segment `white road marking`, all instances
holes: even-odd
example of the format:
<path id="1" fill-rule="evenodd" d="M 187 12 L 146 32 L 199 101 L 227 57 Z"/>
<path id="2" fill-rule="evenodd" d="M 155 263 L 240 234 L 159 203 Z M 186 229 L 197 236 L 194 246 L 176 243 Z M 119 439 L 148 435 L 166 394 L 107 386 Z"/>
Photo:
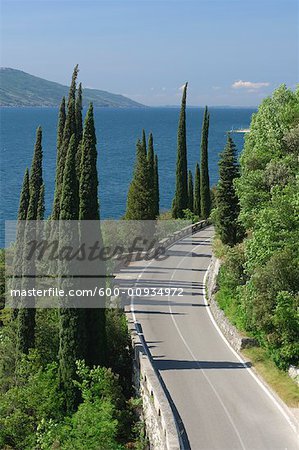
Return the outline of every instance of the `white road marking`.
<path id="1" fill-rule="evenodd" d="M 253 378 L 260 387 L 272 401 L 278 409 L 290 426 L 297 436 L 297 433 L 296 427 L 293 423 L 288 414 L 269 390 L 267 386 L 263 384 L 263 383 L 246 363 L 240 355 L 235 351 L 221 331 L 212 314 L 209 306 L 207 300 L 205 292 L 205 286 L 206 280 L 211 263 L 210 263 L 205 273 L 203 281 L 203 294 L 205 305 L 206 305 L 209 317 L 220 336 L 225 343 L 235 356 L 241 363 L 248 372 Z M 192 357 L 196 361 L 194 357 L 193 353 L 178 328 L 170 307 L 171 316 L 173 321 L 176 326 L 179 333 Z M 146 270 L 154 261 L 153 259 L 146 264 L 144 268 L 138 276 L 135 285 L 136 285 Z M 136 324 L 138 322 L 136 318 L 134 307 L 134 298 L 132 295 L 131 302 L 131 311 L 134 323 Z M 216 391 L 215 392 L 220 402 L 223 406 L 225 411 L 226 408 Z M 185 237 L 173 243 L 171 247 L 180 243 Z M 192 251 L 187 254 L 183 259 L 185 259 L 195 249 L 201 245 L 195 246 Z M 241 438 L 239 438 L 243 448 L 245 449 L 244 445 L 242 442 Z M 235 430 L 238 436 L 240 435 L 236 429 Z M 171 280 L 173 279 L 174 273 L 172 274 Z M 214 391 L 214 387 L 211 384 L 211 386 Z M 206 380 L 210 383 L 209 379 Z M 205 373 L 203 374 L 207 377 Z"/>

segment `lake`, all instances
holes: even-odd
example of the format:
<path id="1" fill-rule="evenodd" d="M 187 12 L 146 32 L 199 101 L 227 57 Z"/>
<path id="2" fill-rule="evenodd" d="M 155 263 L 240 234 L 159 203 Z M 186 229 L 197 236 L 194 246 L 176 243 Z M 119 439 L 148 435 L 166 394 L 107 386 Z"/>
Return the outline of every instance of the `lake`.
<path id="1" fill-rule="evenodd" d="M 170 208 L 175 188 L 175 175 L 177 128 L 179 113 L 179 108 L 112 109 L 108 108 L 95 108 L 95 121 L 98 145 L 99 190 L 101 218 L 119 218 L 125 213 L 126 197 L 134 165 L 136 140 L 145 128 L 147 135 L 151 131 L 154 137 L 154 146 L 159 158 L 160 192 L 160 206 L 162 211 Z M 53 199 L 56 157 L 56 132 L 58 108 L 0 108 L 1 136 L 1 200 L 0 246 L 3 245 L 3 221 L 16 219 L 21 187 L 25 168 L 31 164 L 34 145 L 36 128 L 41 125 L 43 130 L 44 176 L 46 191 L 46 214 L 50 213 Z M 236 108 L 210 108 L 209 162 L 211 186 L 218 180 L 218 159 L 226 141 L 226 132 L 231 129 L 248 128 L 254 109 Z M 199 160 L 201 129 L 203 112 L 203 108 L 187 108 L 187 127 L 188 165 L 194 174 L 195 163 Z M 232 135 L 239 151 L 243 148 L 244 134 L 237 133 Z"/>

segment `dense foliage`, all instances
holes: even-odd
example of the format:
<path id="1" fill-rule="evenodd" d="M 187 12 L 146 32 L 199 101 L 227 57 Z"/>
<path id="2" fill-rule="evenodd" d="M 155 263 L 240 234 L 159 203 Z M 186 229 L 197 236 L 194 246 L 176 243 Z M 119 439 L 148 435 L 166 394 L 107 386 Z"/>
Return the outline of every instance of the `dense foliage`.
<path id="1" fill-rule="evenodd" d="M 235 182 L 240 204 L 240 219 L 247 231 L 247 236 L 243 243 L 227 251 L 220 275 L 220 291 L 217 298 L 240 326 L 253 334 L 268 351 L 278 366 L 285 369 L 290 364 L 299 364 L 299 319 L 298 315 L 299 297 L 299 181 L 298 175 L 299 163 L 299 90 L 293 92 L 282 86 L 274 92 L 273 96 L 263 101 L 257 113 L 253 116 L 249 134 L 246 138 L 244 150 L 241 157 L 241 177 Z"/>
<path id="2" fill-rule="evenodd" d="M 59 309 L 34 309 L 34 301 L 26 298 L 21 308 L 7 315 L 1 313 L 4 325 L 0 330 L 0 447 L 24 450 L 39 449 L 124 449 L 127 444 L 132 448 L 138 448 L 142 426 L 139 420 L 139 403 L 131 399 L 134 394 L 132 387 L 132 360 L 131 343 L 125 316 L 122 311 L 109 311 L 97 303 L 93 309 L 71 307 L 64 298 Z M 64 98 L 61 104 L 58 124 L 56 182 L 53 209 L 48 228 L 52 238 L 59 239 L 59 246 L 68 241 L 68 226 L 61 227 L 58 234 L 52 226 L 53 219 L 66 221 L 77 220 L 99 220 L 98 182 L 96 137 L 92 104 L 88 109 L 83 128 L 82 123 L 82 88 L 76 89 L 77 65 L 74 70 L 66 110 Z M 18 218 L 22 220 L 19 231 L 25 232 L 26 242 L 36 237 L 28 220 L 44 220 L 44 187 L 42 175 L 42 129 L 38 128 L 30 175 L 26 169 L 21 195 Z M 17 255 L 25 265 L 25 270 L 32 270 L 35 263 L 24 257 L 23 246 L 17 236 Z M 88 242 L 88 237 L 84 233 L 84 226 L 71 235 L 78 242 Z M 59 286 L 67 290 L 71 286 L 71 277 L 64 271 Z M 158 186 L 154 152 L 151 159 L 152 169 L 152 186 Z M 22 277 L 22 288 L 34 288 L 34 278 Z M 0 253 L 1 284 L 4 280 L 4 252 Z M 68 269 L 60 259 L 53 269 Z M 106 278 L 93 280 L 99 286 L 105 287 Z M 0 285 L 1 307 L 3 307 L 4 283 Z M 99 226 L 98 243 L 102 239 Z M 100 273 L 105 275 L 105 267 L 101 267 Z"/>
<path id="3" fill-rule="evenodd" d="M 215 224 L 216 230 L 220 237 L 223 243 L 232 246 L 243 239 L 243 228 L 239 221 L 239 212 L 240 214 L 239 200 L 236 193 L 234 182 L 240 177 L 239 166 L 237 159 L 237 153 L 235 145 L 230 135 L 228 135 L 226 147 L 220 155 L 219 166 L 219 179 L 216 194 L 216 206 L 213 212 L 213 219 Z"/>
<path id="4" fill-rule="evenodd" d="M 64 398 L 60 388 L 57 358 L 59 324 L 57 310 L 37 310 L 36 349 L 30 351 L 29 355 L 20 357 L 16 352 L 16 321 L 12 321 L 0 329 L 0 447 L 19 450 L 46 449 L 79 449 L 83 448 L 115 450 L 124 449 L 126 444 L 134 448 L 143 448 L 140 439 L 141 425 L 138 421 L 139 404 L 137 400 L 132 400 L 130 352 L 130 339 L 125 317 L 120 311 L 108 311 L 106 324 L 110 349 L 111 369 L 100 367 L 88 368 L 83 361 L 77 361 L 75 384 L 82 400 L 77 410 L 66 416 L 64 412 Z"/>

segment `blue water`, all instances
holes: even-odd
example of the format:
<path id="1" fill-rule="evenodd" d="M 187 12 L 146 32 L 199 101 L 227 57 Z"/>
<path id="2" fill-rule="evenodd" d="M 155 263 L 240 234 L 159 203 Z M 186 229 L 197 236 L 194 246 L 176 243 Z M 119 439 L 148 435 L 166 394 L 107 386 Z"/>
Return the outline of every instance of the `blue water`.
<path id="1" fill-rule="evenodd" d="M 127 190 L 132 176 L 135 154 L 135 144 L 143 128 L 148 132 L 153 131 L 155 149 L 159 159 L 161 209 L 169 209 L 174 194 L 177 128 L 179 108 L 116 109 L 95 108 L 95 120 L 98 145 L 98 156 L 100 206 L 102 218 L 120 218 L 125 211 Z M 16 218 L 20 191 L 25 168 L 31 164 L 36 129 L 40 124 L 43 130 L 44 176 L 46 191 L 46 213 L 50 213 L 53 198 L 56 157 L 56 140 L 57 108 L 0 108 L 1 136 L 1 203 L 0 246 L 3 245 L 3 220 L 12 220 Z M 231 109 L 211 108 L 209 148 L 209 158 L 211 186 L 217 182 L 218 174 L 218 156 L 225 144 L 227 131 L 233 128 L 248 127 L 254 109 Z M 195 163 L 199 160 L 200 139 L 203 109 L 191 108 L 187 110 L 188 160 L 189 167 L 194 172 Z M 243 134 L 233 134 L 239 152 L 243 145 Z"/>

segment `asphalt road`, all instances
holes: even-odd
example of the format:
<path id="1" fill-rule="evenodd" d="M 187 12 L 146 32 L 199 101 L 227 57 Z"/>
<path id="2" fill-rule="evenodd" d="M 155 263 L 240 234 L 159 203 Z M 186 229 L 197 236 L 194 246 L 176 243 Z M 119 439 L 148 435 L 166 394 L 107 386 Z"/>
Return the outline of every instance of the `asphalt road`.
<path id="1" fill-rule="evenodd" d="M 182 290 L 183 296 L 157 295 L 153 297 L 135 296 L 132 307 L 137 321 L 140 323 L 155 366 L 159 371 L 175 406 L 177 415 L 181 418 L 185 431 L 185 445 L 193 450 L 211 449 L 224 450 L 242 449 L 251 450 L 299 449 L 298 440 L 293 429 L 277 406 L 221 337 L 210 317 L 203 295 L 203 280 L 211 258 L 211 240 L 213 233 L 212 227 L 208 227 L 172 246 L 168 251 L 168 257 L 165 261 L 147 263 L 135 262 L 126 271 L 124 278 L 130 283 L 138 277 L 137 286 L 141 288 L 177 288 Z"/>

